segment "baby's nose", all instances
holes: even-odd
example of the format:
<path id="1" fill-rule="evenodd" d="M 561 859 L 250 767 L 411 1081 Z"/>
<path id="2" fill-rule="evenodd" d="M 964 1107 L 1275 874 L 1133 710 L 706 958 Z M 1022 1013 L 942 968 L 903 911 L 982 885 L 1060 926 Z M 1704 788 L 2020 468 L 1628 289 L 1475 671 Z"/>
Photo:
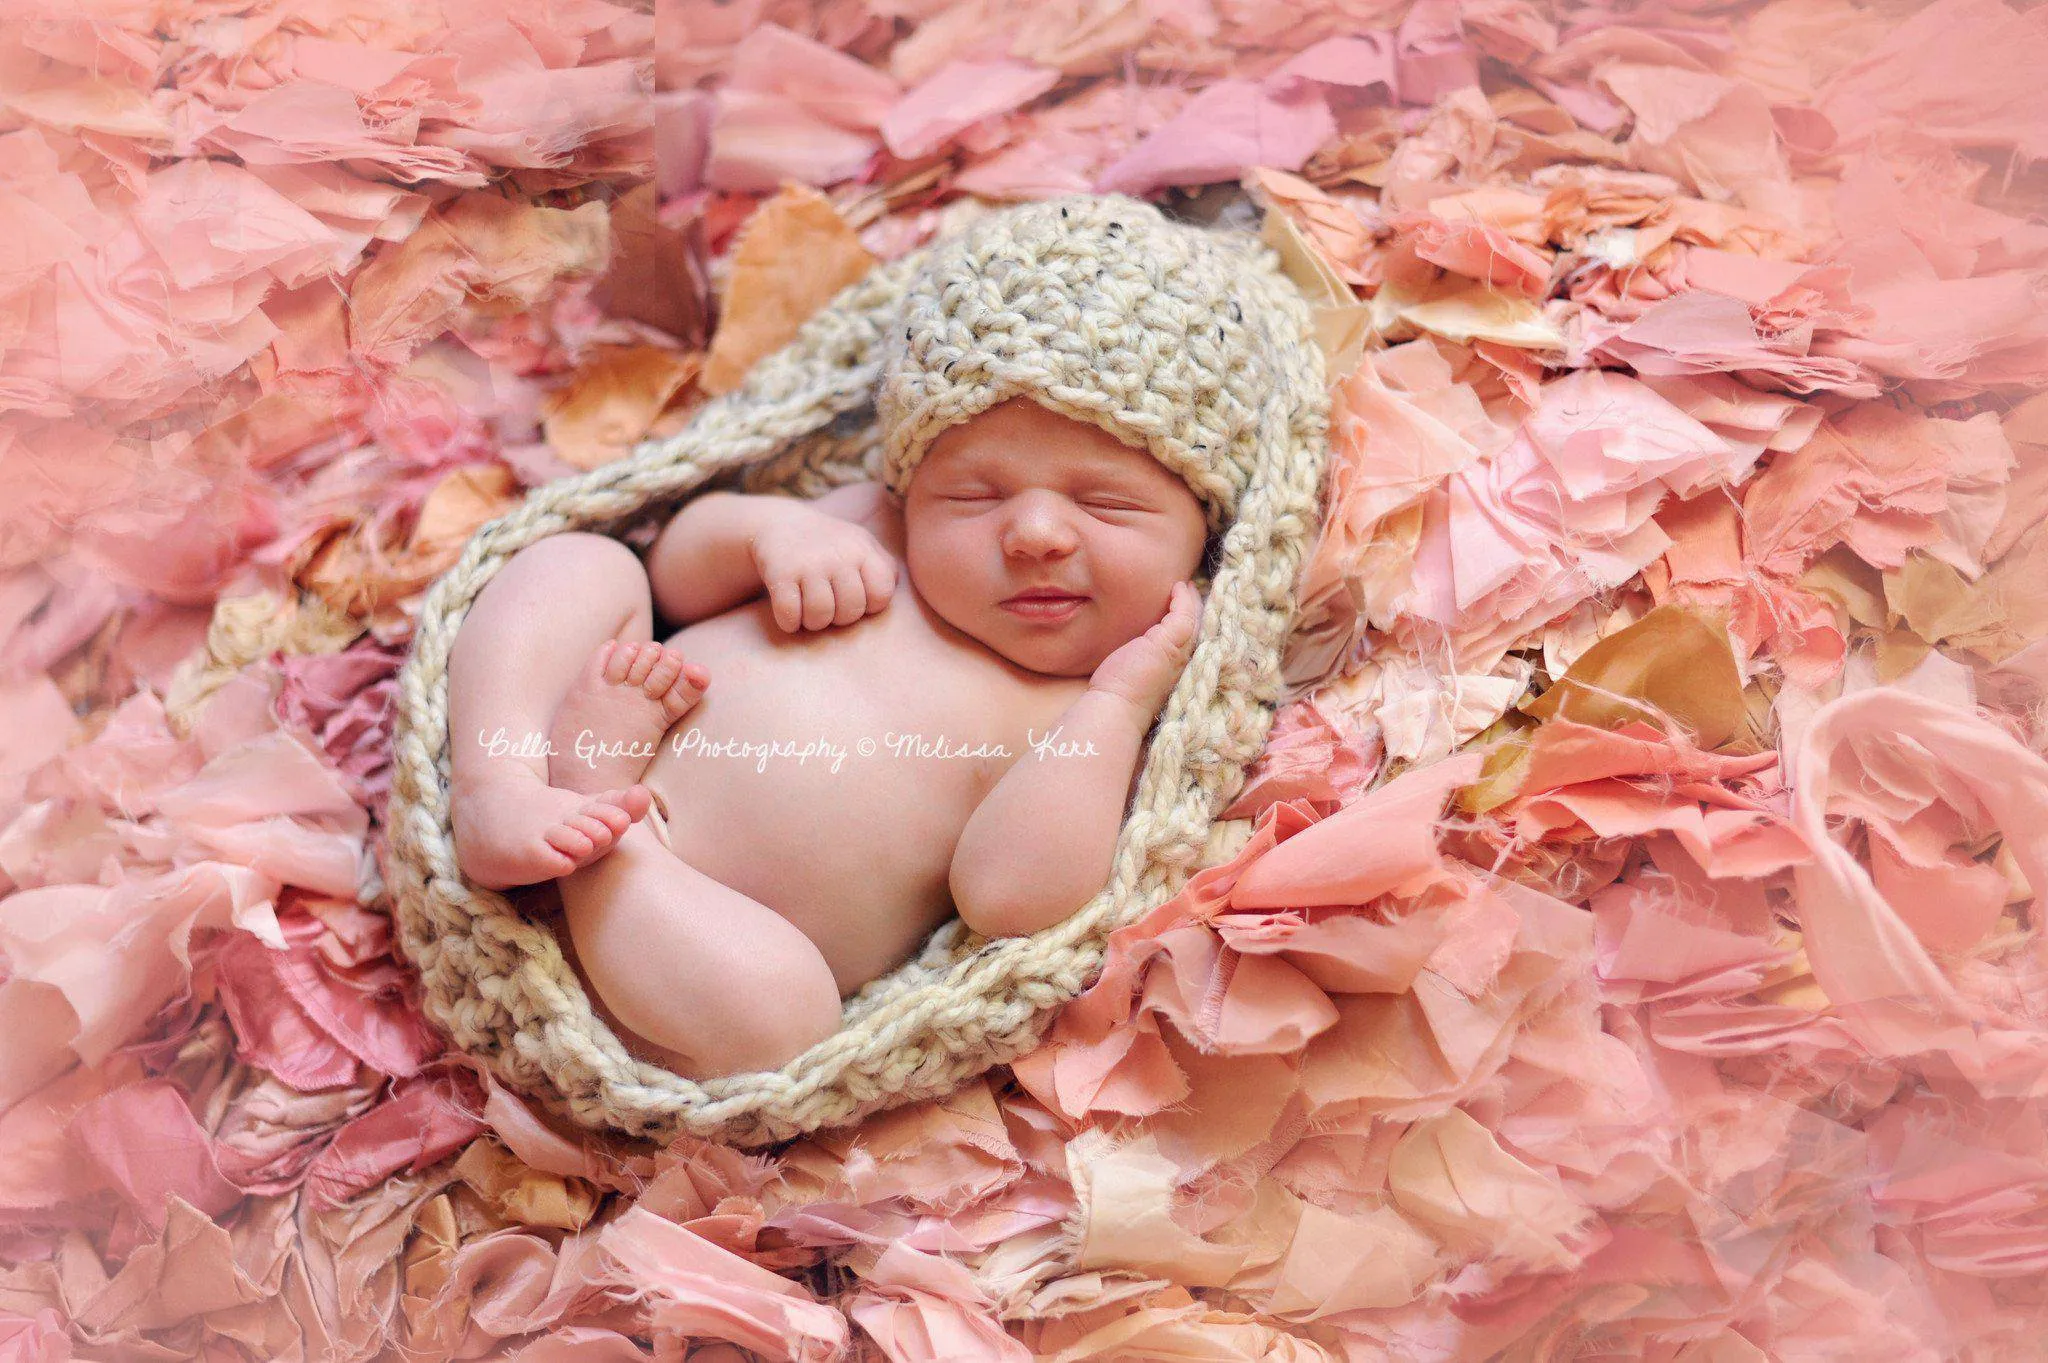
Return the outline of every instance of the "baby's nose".
<path id="1" fill-rule="evenodd" d="M 1006 548 L 1019 553 L 1041 553 L 1072 550 L 1076 539 L 1073 527 L 1053 497 L 1029 493 L 1017 499 L 1005 531 Z"/>

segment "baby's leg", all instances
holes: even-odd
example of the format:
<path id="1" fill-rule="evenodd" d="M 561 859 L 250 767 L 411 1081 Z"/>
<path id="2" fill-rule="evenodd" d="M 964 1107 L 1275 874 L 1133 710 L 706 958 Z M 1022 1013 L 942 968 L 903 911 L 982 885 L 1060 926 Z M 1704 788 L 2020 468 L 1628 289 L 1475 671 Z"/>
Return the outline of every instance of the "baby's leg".
<path id="1" fill-rule="evenodd" d="M 592 534 L 566 533 L 544 539 L 516 553 L 479 594 L 462 623 L 450 655 L 451 820 L 462 870 L 474 882 L 494 890 L 552 879 L 604 854 L 648 807 L 649 793 L 626 778 L 612 788 L 551 786 L 546 743 L 566 697 L 580 686 L 589 690 L 592 655 L 602 646 L 644 654 L 668 654 L 677 670 L 682 660 L 651 643 L 652 609 L 647 574 L 631 550 L 616 540 Z M 660 708 L 660 700 L 640 695 L 641 706 Z"/>
<path id="2" fill-rule="evenodd" d="M 593 989 L 616 1019 L 660 1053 L 649 1058 L 693 1079 L 778 1067 L 838 1029 L 842 1004 L 832 972 L 819 950 L 802 932 L 774 911 L 686 865 L 643 822 L 628 829 L 612 853 L 559 881 L 574 956 Z"/>

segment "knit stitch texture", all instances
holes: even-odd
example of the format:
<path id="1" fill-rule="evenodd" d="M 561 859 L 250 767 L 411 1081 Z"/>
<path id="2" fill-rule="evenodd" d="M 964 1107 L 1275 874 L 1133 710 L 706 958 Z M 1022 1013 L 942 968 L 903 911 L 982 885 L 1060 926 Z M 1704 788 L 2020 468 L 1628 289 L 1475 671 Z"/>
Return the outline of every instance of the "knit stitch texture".
<path id="1" fill-rule="evenodd" d="M 1286 369 L 1300 360 L 1297 311 L 1279 297 L 1256 298 L 1248 310 L 1241 296 L 1293 287 L 1260 271 L 1251 238 L 1173 225 L 1155 208 L 1125 197 L 1062 200 L 989 215 L 935 249 L 908 299 L 901 336 L 892 330 L 876 408 L 886 435 L 881 478 L 900 495 L 933 439 L 946 428 L 1020 394 L 1150 452 L 1189 485 L 1203 503 L 1211 534 L 1232 520 L 1274 421 L 1283 429 L 1298 387 Z"/>

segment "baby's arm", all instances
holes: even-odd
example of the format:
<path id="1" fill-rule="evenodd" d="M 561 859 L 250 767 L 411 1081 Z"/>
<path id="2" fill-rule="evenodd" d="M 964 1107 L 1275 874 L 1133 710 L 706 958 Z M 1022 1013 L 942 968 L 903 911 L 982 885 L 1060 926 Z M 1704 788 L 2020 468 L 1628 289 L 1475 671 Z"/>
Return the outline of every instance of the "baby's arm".
<path id="1" fill-rule="evenodd" d="M 866 526 L 874 516 L 879 484 L 858 483 L 841 486 L 813 500 L 715 490 L 691 499 L 665 526 L 647 555 L 647 570 L 657 616 L 677 626 L 722 614 L 778 585 L 768 582 L 756 547 L 777 538 L 772 532 L 815 522 L 820 513 L 833 521 Z M 865 608 L 879 609 L 893 585 L 893 572 L 883 575 L 878 564 L 854 571 L 865 580 L 869 600 Z M 783 588 L 805 606 L 817 592 L 795 582 Z M 804 611 L 778 609 L 778 621 L 793 632 Z M 838 539 L 800 534 L 796 539 L 822 551 Z M 845 557 L 861 558 L 861 546 L 852 540 L 840 545 Z M 844 610 L 834 610 L 812 629 L 836 622 Z M 888 559 L 877 544 L 869 558 Z M 801 574 L 805 565 L 791 565 L 791 575 Z"/>
<path id="2" fill-rule="evenodd" d="M 1066 710 L 1042 749 L 1021 754 L 971 816 L 953 853 L 948 881 L 956 911 L 969 928 L 989 937 L 1029 934 L 1053 925 L 1085 906 L 1108 881 L 1127 803 L 1135 787 L 1138 757 L 1147 729 L 1181 673 L 1192 647 L 1201 602 L 1191 586 L 1183 585 L 1159 624 L 1110 655 L 1094 673 L 1089 689 Z"/>
<path id="3" fill-rule="evenodd" d="M 1023 752 L 971 816 L 953 853 L 949 883 L 956 910 L 969 928 L 990 937 L 1030 934 L 1060 921 L 1086 904 L 1107 882 L 1125 808 L 1135 780 L 1138 754 L 1153 715 L 1119 694 L 1091 688 L 1071 705 L 1056 724 L 1044 750 Z"/>

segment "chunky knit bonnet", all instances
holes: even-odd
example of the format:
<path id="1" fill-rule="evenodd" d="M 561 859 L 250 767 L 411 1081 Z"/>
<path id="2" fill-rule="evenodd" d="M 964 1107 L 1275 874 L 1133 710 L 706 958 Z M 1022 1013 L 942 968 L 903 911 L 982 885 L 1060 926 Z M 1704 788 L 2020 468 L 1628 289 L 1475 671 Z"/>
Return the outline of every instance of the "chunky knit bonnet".
<path id="1" fill-rule="evenodd" d="M 1256 443 L 1278 434 L 1263 417 L 1269 396 L 1295 390 L 1303 357 L 1297 313 L 1274 289 L 1292 289 L 1258 258 L 1249 238 L 1170 222 L 1155 207 L 1127 197 L 1075 197 L 994 212 L 937 246 L 907 291 L 902 326 L 890 333 L 876 405 L 884 436 L 881 479 L 900 495 L 937 434 L 1011 397 L 1025 396 L 1151 453 L 1195 491 L 1213 534 L 1232 521 L 1256 460 Z"/>
<path id="2" fill-rule="evenodd" d="M 936 1097 L 1032 1047 L 1061 1006 L 1095 978 L 1110 933 L 1167 902 L 1205 861 L 1215 820 L 1239 792 L 1285 691 L 1280 660 L 1297 611 L 1296 577 L 1318 521 L 1329 405 L 1308 305 L 1254 238 L 1171 224 L 1154 209 L 1127 198 L 1076 198 L 992 210 L 960 232 L 884 264 L 844 290 L 733 390 L 704 404 L 681 433 L 643 443 L 627 457 L 545 485 L 472 535 L 455 564 L 429 588 L 399 681 L 391 794 L 380 851 L 403 954 L 419 968 L 426 1016 L 499 1079 L 579 1124 L 664 1141 L 682 1133 L 747 1145 L 777 1141 L 915 1099 Z M 694 1081 L 632 1056 L 593 1010 L 551 927 L 462 875 L 452 836 L 447 663 L 462 619 L 490 579 L 520 549 L 570 529 L 629 535 L 672 517 L 678 505 L 728 474 L 743 491 L 814 497 L 836 485 L 879 478 L 901 492 L 935 434 L 1010 396 L 1026 396 L 1149 450 L 1196 491 L 1215 531 L 1216 565 L 1191 658 L 1161 710 L 1102 891 L 1067 919 L 1032 936 L 978 941 L 954 918 L 914 957 L 846 1001 L 839 1031 L 778 1070 Z"/>

